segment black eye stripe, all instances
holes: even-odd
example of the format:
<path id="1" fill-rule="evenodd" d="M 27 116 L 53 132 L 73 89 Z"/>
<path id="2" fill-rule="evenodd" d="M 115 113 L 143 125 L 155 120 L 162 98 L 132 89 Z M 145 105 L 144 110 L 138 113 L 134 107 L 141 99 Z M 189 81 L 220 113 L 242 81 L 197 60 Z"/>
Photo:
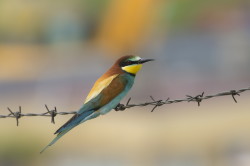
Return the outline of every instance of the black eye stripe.
<path id="1" fill-rule="evenodd" d="M 134 61 L 128 60 L 123 62 L 119 65 L 123 67 L 126 66 L 135 64 L 139 64 L 139 61 Z"/>
<path id="2" fill-rule="evenodd" d="M 131 64 L 138 64 L 140 62 L 138 61 L 131 61 Z"/>

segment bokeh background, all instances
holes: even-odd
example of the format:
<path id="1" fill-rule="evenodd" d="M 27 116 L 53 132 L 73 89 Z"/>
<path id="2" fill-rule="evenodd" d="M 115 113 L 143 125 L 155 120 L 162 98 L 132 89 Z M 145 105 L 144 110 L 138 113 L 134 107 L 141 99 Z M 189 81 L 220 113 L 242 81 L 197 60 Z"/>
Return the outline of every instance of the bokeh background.
<path id="1" fill-rule="evenodd" d="M 38 113 L 45 112 L 44 103 L 51 108 L 57 106 L 58 111 L 74 111 L 80 108 L 89 90 L 97 78 L 114 63 L 117 58 L 123 55 L 132 54 L 147 58 L 153 58 L 157 60 L 146 64 L 138 75 L 133 89 L 123 101 L 124 104 L 128 98 L 132 96 L 132 103 L 141 103 L 150 100 L 150 94 L 156 99 L 176 99 L 185 98 L 185 95 L 196 95 L 205 91 L 206 95 L 229 90 L 250 87 L 250 0 L 90 0 L 0 0 L 0 115 L 8 115 L 7 106 L 16 111 L 21 104 L 23 113 Z M 55 125 L 50 123 L 50 118 L 42 117 L 24 117 L 20 119 L 20 126 L 16 127 L 14 118 L 0 119 L 0 166 L 7 166 L 65 166 L 69 165 L 76 166 L 84 165 L 89 166 L 250 166 L 250 106 L 249 102 L 250 94 L 247 92 L 237 96 L 238 104 L 234 103 L 231 97 L 217 98 L 201 102 L 201 107 L 197 107 L 197 103 L 182 103 L 169 105 L 158 108 L 154 113 L 150 113 L 151 107 L 132 108 L 122 112 L 111 111 L 109 114 L 87 122 L 73 130 L 42 155 L 38 152 L 54 138 L 53 132 L 69 119 L 71 115 L 65 116 L 57 116 Z"/>

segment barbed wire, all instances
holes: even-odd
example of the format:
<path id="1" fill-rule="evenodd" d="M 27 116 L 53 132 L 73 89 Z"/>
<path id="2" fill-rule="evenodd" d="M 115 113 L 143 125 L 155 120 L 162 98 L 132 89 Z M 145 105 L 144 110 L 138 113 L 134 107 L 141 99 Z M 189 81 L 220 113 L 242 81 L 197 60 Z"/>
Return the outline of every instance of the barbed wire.
<path id="1" fill-rule="evenodd" d="M 156 108 L 167 104 L 171 104 L 183 102 L 197 102 L 199 107 L 202 101 L 208 99 L 225 96 L 231 96 L 236 104 L 237 102 L 235 96 L 240 96 L 240 93 L 247 92 L 245 91 L 250 91 L 250 86 L 249 88 L 245 88 L 237 90 L 232 90 L 224 92 L 221 92 L 213 95 L 209 95 L 205 96 L 203 91 L 202 93 L 195 96 L 187 95 L 186 94 L 186 98 L 182 99 L 169 100 L 171 99 L 169 97 L 165 100 L 155 100 L 151 95 L 150 97 L 151 101 L 143 103 L 137 104 L 130 104 L 131 98 L 129 98 L 126 104 L 118 104 L 115 109 L 115 111 L 123 111 L 130 108 L 135 107 L 154 106 L 151 110 L 152 113 Z M 12 111 L 8 106 L 7 109 L 10 113 L 7 115 L 0 115 L 0 118 L 15 118 L 17 126 L 19 125 L 19 120 L 20 118 L 25 116 L 29 117 L 40 116 L 51 117 L 51 123 L 55 123 L 55 117 L 58 115 L 62 115 L 77 114 L 77 112 L 76 111 L 68 112 L 58 112 L 56 107 L 53 108 L 55 109 L 49 109 L 47 105 L 45 103 L 45 107 L 47 111 L 43 113 L 28 113 L 26 114 L 22 113 L 22 112 L 21 106 L 19 106 L 19 110 L 16 112 Z"/>

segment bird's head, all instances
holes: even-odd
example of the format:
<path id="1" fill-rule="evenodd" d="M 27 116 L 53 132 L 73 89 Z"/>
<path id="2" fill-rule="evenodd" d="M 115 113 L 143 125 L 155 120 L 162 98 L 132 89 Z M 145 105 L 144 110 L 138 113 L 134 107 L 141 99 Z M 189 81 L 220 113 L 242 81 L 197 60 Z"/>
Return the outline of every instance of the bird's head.
<path id="1" fill-rule="evenodd" d="M 141 68 L 143 63 L 150 61 L 152 61 L 155 59 L 143 59 L 138 56 L 134 56 L 130 55 L 132 56 L 125 56 L 119 59 L 118 62 L 119 65 L 122 70 L 130 74 L 131 74 L 135 75 Z"/>

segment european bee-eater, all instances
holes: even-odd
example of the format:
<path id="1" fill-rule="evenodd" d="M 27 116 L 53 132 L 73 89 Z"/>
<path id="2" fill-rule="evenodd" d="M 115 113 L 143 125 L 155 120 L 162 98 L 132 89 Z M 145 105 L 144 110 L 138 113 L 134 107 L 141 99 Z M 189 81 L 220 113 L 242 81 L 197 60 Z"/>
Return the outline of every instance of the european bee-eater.
<path id="1" fill-rule="evenodd" d="M 52 145 L 59 139 L 69 131 L 78 125 L 88 120 L 98 117 L 99 115 L 103 115 L 107 113 L 113 109 L 119 104 L 121 100 L 128 92 L 131 88 L 134 82 L 135 77 L 137 73 L 141 68 L 143 63 L 154 60 L 152 59 L 142 59 L 138 56 L 123 56 L 117 60 L 113 66 L 96 81 L 93 87 L 89 93 L 83 105 L 79 111 L 67 122 L 56 131 L 57 136 L 41 151 L 41 153 L 50 146 Z"/>

